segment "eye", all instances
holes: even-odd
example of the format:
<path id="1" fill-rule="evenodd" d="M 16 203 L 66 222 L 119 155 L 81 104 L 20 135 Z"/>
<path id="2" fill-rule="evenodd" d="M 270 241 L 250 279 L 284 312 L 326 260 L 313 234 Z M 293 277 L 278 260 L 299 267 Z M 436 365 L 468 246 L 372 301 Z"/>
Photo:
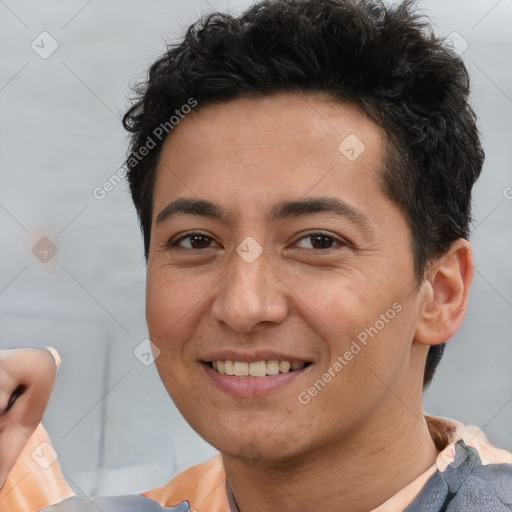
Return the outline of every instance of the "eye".
<path id="1" fill-rule="evenodd" d="M 330 249 L 334 246 L 342 246 L 347 245 L 344 241 L 329 234 L 320 232 L 312 232 L 300 238 L 299 241 L 304 240 L 310 240 L 311 247 L 305 247 L 308 248 L 326 250 Z"/>
<path id="2" fill-rule="evenodd" d="M 211 243 L 213 240 L 212 238 L 202 233 L 198 232 L 193 232 L 185 235 L 174 241 L 169 242 L 168 247 L 181 247 L 187 249 L 205 249 L 209 248 Z M 184 240 L 185 241 L 189 242 L 185 245 L 183 244 Z"/>
<path id="3" fill-rule="evenodd" d="M 171 248 L 176 247 L 193 250 L 208 249 L 214 241 L 212 238 L 205 234 L 200 232 L 192 232 L 180 237 L 177 240 L 169 242 L 168 246 Z M 347 245 L 347 243 L 340 239 L 329 234 L 321 232 L 312 232 L 300 238 L 299 241 L 306 240 L 310 240 L 310 246 L 306 247 L 302 246 L 302 248 L 311 249 L 328 250 L 334 247 Z"/>

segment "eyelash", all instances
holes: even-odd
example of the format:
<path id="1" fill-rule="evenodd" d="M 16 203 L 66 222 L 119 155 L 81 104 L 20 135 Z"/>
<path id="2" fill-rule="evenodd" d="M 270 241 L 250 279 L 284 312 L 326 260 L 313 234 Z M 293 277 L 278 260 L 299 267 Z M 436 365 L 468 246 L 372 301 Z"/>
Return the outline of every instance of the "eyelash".
<path id="1" fill-rule="evenodd" d="M 297 241 L 297 242 L 306 238 L 311 238 L 317 236 L 322 236 L 331 239 L 336 242 L 336 245 L 325 249 L 308 249 L 317 252 L 326 252 L 341 246 L 345 246 L 349 245 L 347 242 L 330 234 L 319 231 L 315 231 L 302 236 Z M 171 249 L 176 247 L 187 250 L 194 251 L 199 251 L 211 248 L 207 247 L 204 249 L 197 249 L 179 246 L 179 243 L 184 240 L 196 236 L 201 236 L 213 242 L 213 238 L 203 233 L 199 232 L 191 232 L 187 234 L 174 241 L 170 241 L 168 244 L 168 248 Z"/>

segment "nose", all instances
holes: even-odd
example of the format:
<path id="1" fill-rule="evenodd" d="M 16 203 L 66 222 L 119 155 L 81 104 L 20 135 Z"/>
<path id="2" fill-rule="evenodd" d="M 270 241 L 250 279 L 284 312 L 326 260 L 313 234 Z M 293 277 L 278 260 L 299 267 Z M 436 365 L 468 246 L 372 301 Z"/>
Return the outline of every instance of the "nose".
<path id="1" fill-rule="evenodd" d="M 286 296 L 286 286 L 276 270 L 272 268 L 264 252 L 251 262 L 244 260 L 235 250 L 231 258 L 229 270 L 219 282 L 219 289 L 212 306 L 212 316 L 213 320 L 226 326 L 237 332 L 250 333 L 260 324 L 264 322 L 270 322 L 276 324 L 282 323 L 288 315 L 288 302 Z"/>

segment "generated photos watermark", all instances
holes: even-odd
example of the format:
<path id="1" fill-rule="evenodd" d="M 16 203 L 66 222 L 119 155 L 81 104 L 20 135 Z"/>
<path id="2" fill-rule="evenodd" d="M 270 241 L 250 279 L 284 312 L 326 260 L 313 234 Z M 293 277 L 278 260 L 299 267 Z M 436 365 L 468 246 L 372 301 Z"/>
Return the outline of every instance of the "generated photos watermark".
<path id="1" fill-rule="evenodd" d="M 134 167 L 148 155 L 151 150 L 157 146 L 158 142 L 161 142 L 182 119 L 192 111 L 192 108 L 197 107 L 198 101 L 191 97 L 187 102 L 178 109 L 175 110 L 175 115 L 171 116 L 168 121 L 162 123 L 153 130 L 152 135 L 148 136 L 144 144 L 137 151 L 132 153 L 127 163 L 130 168 Z"/>
<path id="2" fill-rule="evenodd" d="M 327 384 L 331 382 L 367 345 L 370 337 L 372 339 L 380 333 L 395 317 L 403 308 L 400 303 L 396 302 L 384 314 L 380 314 L 379 319 L 371 326 L 366 328 L 359 333 L 356 340 L 353 340 L 350 346 L 343 354 L 338 356 L 336 360 L 322 376 L 311 386 L 306 390 L 299 393 L 297 397 L 299 403 L 306 405 L 325 388 Z"/>
<path id="3" fill-rule="evenodd" d="M 199 104 L 192 96 L 185 104 L 175 110 L 175 114 L 170 117 L 168 121 L 162 123 L 155 128 L 150 136 L 148 136 L 144 144 L 131 154 L 127 162 L 128 168 L 133 168 L 147 156 L 171 131 L 188 114 Z M 92 192 L 93 197 L 98 200 L 102 200 L 125 179 L 128 169 L 123 167 L 117 170 L 100 186 L 95 187 Z"/>

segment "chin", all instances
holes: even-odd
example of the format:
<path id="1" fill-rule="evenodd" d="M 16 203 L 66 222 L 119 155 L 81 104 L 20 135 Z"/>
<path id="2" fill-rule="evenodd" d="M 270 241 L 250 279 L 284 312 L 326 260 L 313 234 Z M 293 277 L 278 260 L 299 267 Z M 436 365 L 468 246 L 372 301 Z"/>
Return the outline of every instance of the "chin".
<path id="1" fill-rule="evenodd" d="M 296 457 L 300 448 L 300 444 L 297 439 L 287 432 L 273 433 L 268 434 L 268 429 L 260 429 L 258 430 L 245 428 L 242 432 L 232 429 L 224 431 L 218 429 L 213 433 L 210 426 L 207 432 L 194 429 L 203 439 L 224 455 L 245 461 L 252 464 L 258 461 L 277 462 Z"/>

